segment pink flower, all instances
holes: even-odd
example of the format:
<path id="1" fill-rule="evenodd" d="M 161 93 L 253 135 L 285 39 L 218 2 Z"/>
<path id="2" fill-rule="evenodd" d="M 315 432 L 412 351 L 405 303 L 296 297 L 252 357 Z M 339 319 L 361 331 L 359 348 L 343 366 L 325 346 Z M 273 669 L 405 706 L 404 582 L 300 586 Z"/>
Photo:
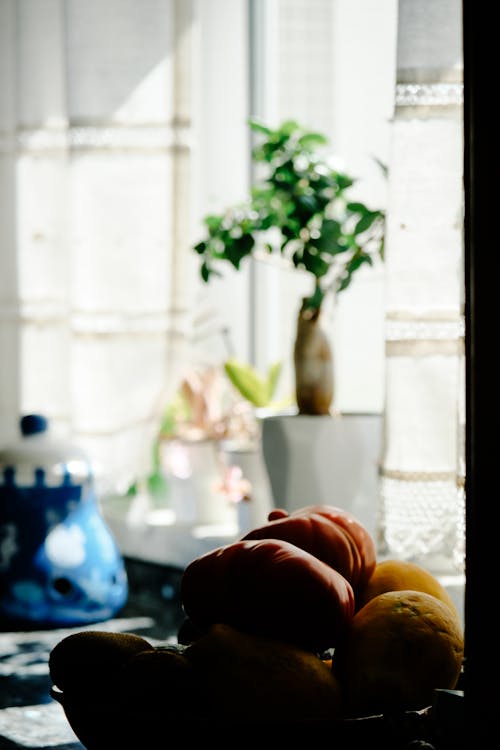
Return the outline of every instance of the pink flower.
<path id="1" fill-rule="evenodd" d="M 251 491 L 252 487 L 250 481 L 244 477 L 241 467 L 234 465 L 225 468 L 222 483 L 217 486 L 217 491 L 226 494 L 230 502 L 237 503 L 243 501 L 249 501 L 251 498 Z"/>

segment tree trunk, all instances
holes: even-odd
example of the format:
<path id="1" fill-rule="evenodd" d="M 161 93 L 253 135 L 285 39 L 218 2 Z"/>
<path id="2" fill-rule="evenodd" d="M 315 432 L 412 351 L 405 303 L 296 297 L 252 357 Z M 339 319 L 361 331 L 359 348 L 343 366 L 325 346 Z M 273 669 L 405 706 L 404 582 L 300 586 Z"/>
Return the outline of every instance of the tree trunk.
<path id="1" fill-rule="evenodd" d="M 310 415 L 322 415 L 329 414 L 334 395 L 333 360 L 330 344 L 326 335 L 320 325 L 321 307 L 313 309 L 307 307 L 304 298 L 298 316 L 294 351 L 295 385 L 296 398 L 299 414 Z"/>

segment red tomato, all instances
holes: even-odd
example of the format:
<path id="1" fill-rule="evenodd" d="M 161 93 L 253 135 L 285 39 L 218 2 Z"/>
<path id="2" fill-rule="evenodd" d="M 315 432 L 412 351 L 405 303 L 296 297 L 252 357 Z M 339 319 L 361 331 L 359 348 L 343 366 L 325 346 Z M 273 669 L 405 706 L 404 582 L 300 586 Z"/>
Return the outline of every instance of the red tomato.
<path id="1" fill-rule="evenodd" d="M 357 585 L 362 563 L 358 548 L 349 534 L 341 526 L 318 514 L 311 514 L 302 516 L 288 516 L 271 521 L 260 527 L 253 529 L 243 536 L 242 540 L 261 539 L 280 539 L 291 543 L 310 553 L 342 574 L 353 586 Z"/>
<path id="2" fill-rule="evenodd" d="M 282 538 L 300 546 L 336 569 L 346 577 L 355 589 L 365 583 L 374 571 L 376 563 L 376 550 L 374 541 L 367 529 L 349 512 L 335 506 L 319 505 L 309 505 L 289 513 L 281 508 L 273 509 L 268 516 L 268 523 L 246 534 L 244 539 L 259 538 Z"/>
<path id="3" fill-rule="evenodd" d="M 335 646 L 354 614 L 354 594 L 351 585 L 340 573 L 306 551 L 285 540 L 264 539 L 260 540 L 241 540 L 210 551 L 192 561 L 185 569 L 181 584 L 181 599 L 186 616 L 198 627 L 204 629 L 215 623 L 224 623 L 242 631 L 272 637 L 295 644 L 311 651 L 320 653 Z"/>

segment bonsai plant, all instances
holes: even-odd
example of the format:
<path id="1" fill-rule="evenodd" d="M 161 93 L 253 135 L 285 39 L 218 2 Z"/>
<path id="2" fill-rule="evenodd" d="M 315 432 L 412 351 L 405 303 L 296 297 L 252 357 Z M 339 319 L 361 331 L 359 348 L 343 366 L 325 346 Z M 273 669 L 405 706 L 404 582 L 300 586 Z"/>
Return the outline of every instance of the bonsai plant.
<path id="1" fill-rule="evenodd" d="M 248 202 L 227 208 L 222 214 L 205 216 L 206 237 L 193 247 L 200 258 L 200 275 L 207 284 L 214 275 L 220 275 L 220 266 L 227 263 L 238 270 L 247 258 L 261 254 L 280 254 L 296 269 L 311 276 L 311 294 L 303 298 L 299 307 L 294 348 L 295 394 L 299 414 L 329 414 L 334 393 L 332 354 L 328 339 L 320 326 L 320 314 L 326 294 L 337 295 L 348 287 L 357 271 L 363 266 L 373 263 L 375 257 L 383 259 L 384 231 L 384 212 L 379 209 L 371 209 L 361 202 L 349 200 L 348 193 L 355 179 L 334 168 L 325 149 L 328 139 L 320 133 L 308 131 L 291 119 L 274 129 L 252 119 L 249 124 L 256 137 L 252 158 L 259 176 L 252 185 Z"/>

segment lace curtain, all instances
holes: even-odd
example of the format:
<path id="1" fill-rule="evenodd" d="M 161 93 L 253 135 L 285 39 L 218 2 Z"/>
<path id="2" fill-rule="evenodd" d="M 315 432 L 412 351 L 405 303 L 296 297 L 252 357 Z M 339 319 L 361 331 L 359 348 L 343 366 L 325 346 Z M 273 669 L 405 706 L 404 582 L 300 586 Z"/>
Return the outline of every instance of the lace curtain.
<path id="1" fill-rule="evenodd" d="M 386 392 L 384 446 L 380 486 L 380 550 L 387 556 L 413 560 L 440 574 L 459 575 L 464 565 L 464 340 L 463 295 L 463 137 L 461 4 L 453 0 L 426 0 L 422 3 L 400 0 L 398 17 L 397 78 L 390 167 L 386 260 Z"/>

